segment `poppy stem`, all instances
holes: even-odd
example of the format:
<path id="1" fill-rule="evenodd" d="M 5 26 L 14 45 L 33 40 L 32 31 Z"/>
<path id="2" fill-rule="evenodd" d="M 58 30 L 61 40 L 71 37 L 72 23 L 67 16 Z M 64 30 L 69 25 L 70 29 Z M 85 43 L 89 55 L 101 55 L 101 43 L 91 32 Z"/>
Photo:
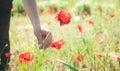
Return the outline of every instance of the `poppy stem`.
<path id="1" fill-rule="evenodd" d="M 28 70 L 29 71 L 33 71 L 29 68 L 31 68 L 29 64 L 27 64 Z"/>
<path id="2" fill-rule="evenodd" d="M 119 63 L 119 71 L 120 71 L 120 61 Z"/>

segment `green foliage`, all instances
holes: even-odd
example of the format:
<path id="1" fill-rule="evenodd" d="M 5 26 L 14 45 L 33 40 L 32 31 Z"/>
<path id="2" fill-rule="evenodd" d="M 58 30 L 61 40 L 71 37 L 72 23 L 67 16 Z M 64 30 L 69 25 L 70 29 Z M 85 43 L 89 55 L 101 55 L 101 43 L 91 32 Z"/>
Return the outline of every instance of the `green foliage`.
<path id="1" fill-rule="evenodd" d="M 17 8 L 17 11 L 13 11 L 12 14 L 13 16 L 17 14 L 17 15 L 20 14 L 25 11 L 22 3 L 22 0 L 13 0 L 13 9 L 14 7 Z"/>
<path id="2" fill-rule="evenodd" d="M 58 40 L 61 39 L 65 40 L 65 44 L 60 50 L 56 50 L 56 49 L 50 47 L 45 50 L 41 50 L 38 48 L 37 41 L 36 37 L 34 35 L 32 26 L 30 21 L 27 16 L 20 16 L 20 13 L 24 11 L 23 5 L 21 0 L 14 0 L 13 5 L 14 3 L 13 7 L 17 7 L 19 11 L 12 12 L 13 15 L 11 19 L 10 31 L 11 49 L 12 54 L 10 66 L 11 66 L 11 71 L 29 71 L 27 70 L 36 71 L 55 71 L 59 70 L 66 71 L 80 71 L 84 70 L 88 71 L 92 70 L 97 71 L 119 71 L 120 67 L 118 66 L 120 66 L 119 62 L 116 61 L 117 56 L 120 56 L 120 47 L 120 29 L 120 16 L 118 2 L 120 0 L 35 0 L 37 1 L 37 5 L 40 6 L 41 12 L 40 11 L 40 16 L 41 24 L 46 27 L 50 29 L 53 35 L 54 40 Z M 57 12 L 62 9 L 66 9 L 71 12 L 72 17 L 71 22 L 67 25 L 59 27 L 59 20 L 57 23 L 54 18 L 55 17 Z M 32 52 L 35 57 L 34 61 L 28 64 L 26 64 L 20 63 L 18 57 L 20 53 L 26 51 Z M 54 4 L 55 4 L 57 8 L 55 9 L 55 13 L 51 15 L 42 15 L 42 13 L 49 9 L 53 9 L 50 7 Z M 84 11 L 88 11 L 90 15 L 86 16 L 83 17 L 85 18 L 81 18 L 83 10 Z M 84 56 L 83 60 L 80 61 L 76 59 L 76 56 L 80 54 Z M 82 27 L 84 32 L 79 32 L 77 26 L 79 23 Z M 94 21 L 94 25 L 88 24 L 89 19 Z M 103 58 L 99 58 L 97 55 L 101 53 L 105 56 Z M 115 17 L 111 18 L 111 13 L 115 14 Z M 75 19 L 77 15 L 81 19 L 75 20 Z M 100 4 L 102 7 L 100 11 L 98 7 Z M 100 41 L 103 40 L 101 44 Z M 60 59 L 61 60 L 56 60 L 56 59 Z M 104 19 L 107 18 L 107 20 Z M 50 23 L 49 25 L 47 24 Z M 27 29 L 28 31 L 25 30 Z"/>
<path id="3" fill-rule="evenodd" d="M 76 8 L 76 15 L 82 15 L 82 12 L 87 11 L 90 16 L 91 12 L 91 8 L 89 4 L 81 4 L 83 5 L 78 5 Z"/>
<path id="4" fill-rule="evenodd" d="M 90 13 L 91 15 L 91 10 L 89 5 L 85 4 L 84 3 L 82 12 L 87 11 L 89 15 Z"/>

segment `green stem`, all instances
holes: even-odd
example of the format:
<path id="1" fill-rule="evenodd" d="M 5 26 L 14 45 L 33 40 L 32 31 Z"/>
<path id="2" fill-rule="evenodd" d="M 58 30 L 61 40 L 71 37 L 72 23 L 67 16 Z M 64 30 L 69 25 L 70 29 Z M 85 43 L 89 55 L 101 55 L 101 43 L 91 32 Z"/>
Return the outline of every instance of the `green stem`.
<path id="1" fill-rule="evenodd" d="M 120 71 L 120 61 L 119 63 L 119 71 Z"/>
<path id="2" fill-rule="evenodd" d="M 30 65 L 28 64 L 27 63 L 28 71 L 32 71 Z"/>
<path id="3" fill-rule="evenodd" d="M 0 56 L 1 56 L 5 49 L 8 45 L 9 44 L 5 44 L 5 45 L 1 52 L 0 51 Z"/>

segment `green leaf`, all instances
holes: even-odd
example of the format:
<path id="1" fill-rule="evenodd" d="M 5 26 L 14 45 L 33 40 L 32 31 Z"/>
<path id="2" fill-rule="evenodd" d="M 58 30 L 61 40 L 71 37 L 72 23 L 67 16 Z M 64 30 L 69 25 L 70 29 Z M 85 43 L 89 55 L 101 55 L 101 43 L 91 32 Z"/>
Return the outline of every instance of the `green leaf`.
<path id="1" fill-rule="evenodd" d="M 61 60 L 56 60 L 60 62 L 71 69 L 73 71 L 80 71 L 69 64 Z"/>
<path id="2" fill-rule="evenodd" d="M 57 65 L 54 65 L 51 70 L 52 71 L 54 71 L 56 66 Z"/>

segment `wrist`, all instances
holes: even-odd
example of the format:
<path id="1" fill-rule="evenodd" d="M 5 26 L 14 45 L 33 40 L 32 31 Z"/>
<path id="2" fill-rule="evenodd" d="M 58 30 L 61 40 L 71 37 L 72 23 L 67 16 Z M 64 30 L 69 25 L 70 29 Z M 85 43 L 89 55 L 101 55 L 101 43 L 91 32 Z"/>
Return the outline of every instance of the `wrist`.
<path id="1" fill-rule="evenodd" d="M 40 24 L 33 24 L 33 28 L 35 32 L 36 31 L 39 30 L 40 32 L 41 28 Z"/>

